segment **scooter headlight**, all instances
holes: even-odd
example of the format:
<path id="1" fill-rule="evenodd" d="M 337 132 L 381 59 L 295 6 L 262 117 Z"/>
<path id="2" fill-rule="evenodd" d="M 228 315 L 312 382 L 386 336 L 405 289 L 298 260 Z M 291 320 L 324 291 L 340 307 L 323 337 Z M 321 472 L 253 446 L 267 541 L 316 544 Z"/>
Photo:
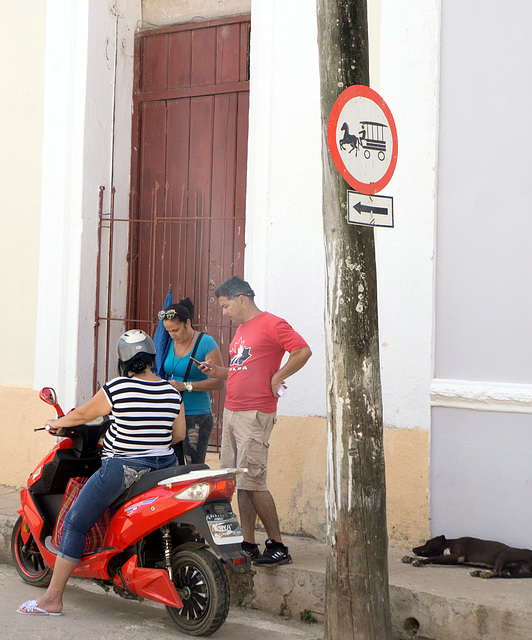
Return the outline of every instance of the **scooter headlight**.
<path id="1" fill-rule="evenodd" d="M 200 482 L 192 485 L 188 487 L 184 490 L 174 496 L 177 500 L 205 501 L 210 493 L 211 487 L 209 483 L 204 482 Z"/>

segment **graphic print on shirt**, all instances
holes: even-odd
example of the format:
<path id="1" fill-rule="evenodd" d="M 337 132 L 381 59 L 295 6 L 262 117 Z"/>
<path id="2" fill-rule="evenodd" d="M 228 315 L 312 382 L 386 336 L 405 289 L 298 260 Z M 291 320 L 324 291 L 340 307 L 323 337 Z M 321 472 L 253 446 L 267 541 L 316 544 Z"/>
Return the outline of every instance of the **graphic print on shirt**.
<path id="1" fill-rule="evenodd" d="M 236 367 L 241 368 L 245 368 L 244 365 L 247 360 L 251 357 L 251 349 L 245 346 L 244 340 L 241 338 L 233 345 L 236 350 L 236 354 L 231 359 L 230 364 L 230 368 Z"/>

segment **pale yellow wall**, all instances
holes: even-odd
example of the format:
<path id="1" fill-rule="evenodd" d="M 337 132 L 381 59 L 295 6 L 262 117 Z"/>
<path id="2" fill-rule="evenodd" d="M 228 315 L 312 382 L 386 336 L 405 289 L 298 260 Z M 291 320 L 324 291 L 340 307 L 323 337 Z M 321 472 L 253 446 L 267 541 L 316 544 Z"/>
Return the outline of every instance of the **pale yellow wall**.
<path id="1" fill-rule="evenodd" d="M 42 452 L 52 445 L 52 438 L 32 433 L 33 426 L 42 426 L 44 418 L 50 416 L 50 407 L 46 407 L 32 390 L 34 371 L 40 226 L 41 167 L 43 120 L 45 23 L 46 1 L 26 3 L 0 0 L 4 32 L 0 41 L 0 121 L 2 125 L 2 142 L 0 148 L 0 214 L 2 229 L 0 236 L 0 298 L 3 304 L 0 319 L 0 333 L 2 337 L 2 365 L 0 375 L 0 484 L 23 485 Z"/>
<path id="2" fill-rule="evenodd" d="M 34 369 L 40 222 L 41 166 L 43 124 L 44 50 L 46 2 L 24 3 L 2 0 L 0 4 L 2 11 L 3 33 L 0 43 L 0 121 L 2 125 L 2 143 L 0 147 L 0 182 L 2 231 L 0 235 L 0 297 L 2 304 L 0 319 L 0 333 L 3 337 L 0 384 L 32 386 Z"/>
<path id="3" fill-rule="evenodd" d="M 309 535 L 323 541 L 325 537 L 326 514 L 325 509 L 326 454 L 326 420 L 322 418 L 281 417 L 273 432 L 270 443 L 268 486 L 276 502 L 282 531 L 294 535 Z M 428 432 L 420 429 L 384 429 L 384 439 L 386 474 L 388 532 L 390 545 L 407 549 L 425 541 L 429 536 L 428 486 L 429 480 L 429 445 Z M 218 467 L 217 455 L 210 454 L 207 461 L 211 467 Z M 237 510 L 236 499 L 233 505 Z"/>

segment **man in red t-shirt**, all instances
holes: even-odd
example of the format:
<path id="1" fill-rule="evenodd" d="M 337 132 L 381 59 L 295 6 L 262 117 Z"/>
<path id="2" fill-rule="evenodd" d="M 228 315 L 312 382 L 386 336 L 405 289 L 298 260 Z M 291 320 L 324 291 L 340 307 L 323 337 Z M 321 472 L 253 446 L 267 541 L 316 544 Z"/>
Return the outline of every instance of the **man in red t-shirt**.
<path id="1" fill-rule="evenodd" d="M 225 468 L 237 466 L 247 468 L 248 472 L 237 477 L 237 494 L 244 541 L 242 547 L 253 559 L 253 565 L 268 566 L 291 563 L 292 559 L 287 548 L 282 542 L 275 503 L 266 485 L 269 438 L 275 423 L 278 398 L 282 395 L 285 379 L 300 370 L 311 356 L 311 350 L 303 338 L 283 319 L 258 309 L 254 301 L 254 293 L 249 284 L 235 275 L 222 283 L 214 292 L 224 313 L 238 328 L 230 346 L 230 363 L 228 368 L 217 366 L 208 360 L 202 368 L 209 376 L 227 378 L 227 391 L 224 411 L 220 467 Z M 255 526 L 257 514 L 265 527 L 268 537 L 263 555 L 255 542 Z M 286 351 L 290 356 L 281 368 L 281 362 Z"/>

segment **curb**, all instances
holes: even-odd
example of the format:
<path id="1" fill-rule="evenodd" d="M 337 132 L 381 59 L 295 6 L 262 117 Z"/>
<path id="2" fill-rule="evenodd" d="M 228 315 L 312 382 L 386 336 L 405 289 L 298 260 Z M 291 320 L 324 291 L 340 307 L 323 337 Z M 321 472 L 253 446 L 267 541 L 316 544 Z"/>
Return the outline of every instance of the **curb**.
<path id="1" fill-rule="evenodd" d="M 532 580 L 484 580 L 469 576 L 470 567 L 428 566 L 421 568 L 400 562 L 405 550 L 389 548 L 389 583 L 390 603 L 394 640 L 450 640 L 530 640 L 532 636 Z M 270 614 L 299 620 L 302 614 L 319 622 L 324 622 L 325 602 L 325 544 L 311 539 L 285 536 L 285 542 L 289 547 L 294 560 L 293 564 L 266 569 L 262 568 L 238 574 L 228 569 L 231 588 L 232 605 L 257 609 Z M 17 493 L 13 488 L 12 493 L 0 495 L 0 563 L 13 564 L 10 545 L 12 529 L 17 519 L 16 510 Z"/>
<path id="2" fill-rule="evenodd" d="M 13 561 L 11 553 L 11 539 L 12 531 L 18 516 L 10 516 L 0 515 L 0 563 L 9 564 L 13 564 Z"/>

